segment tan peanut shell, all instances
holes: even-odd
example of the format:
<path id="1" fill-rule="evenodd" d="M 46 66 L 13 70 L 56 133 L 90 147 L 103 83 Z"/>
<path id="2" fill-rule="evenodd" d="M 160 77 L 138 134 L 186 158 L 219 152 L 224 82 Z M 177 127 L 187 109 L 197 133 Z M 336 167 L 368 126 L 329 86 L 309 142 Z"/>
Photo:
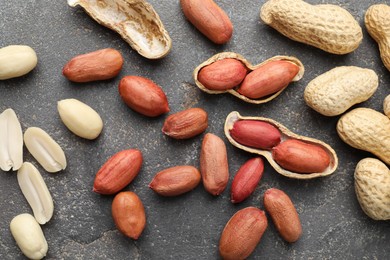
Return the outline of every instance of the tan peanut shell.
<path id="1" fill-rule="evenodd" d="M 371 218 L 375 220 L 390 220 L 390 170 L 384 163 L 377 159 L 371 158 L 363 159 L 357 164 L 354 175 L 355 183 L 355 192 L 360 205 L 364 212 Z"/>
<path id="2" fill-rule="evenodd" d="M 280 33 L 293 40 L 310 45 L 330 53 L 337 54 L 346 54 L 355 50 L 360 44 L 363 37 L 362 30 L 359 24 L 351 14 L 346 10 L 339 6 L 330 4 L 312 5 L 300 0 L 269 0 L 261 7 L 260 14 L 260 18 L 268 25 L 275 29 Z"/>
<path id="3" fill-rule="evenodd" d="M 162 22 L 159 16 L 152 6 L 144 0 L 94 0 L 68 0 L 68 5 L 73 7 L 80 5 L 87 13 L 91 17 L 97 22 L 102 25 L 117 32 L 127 43 L 141 55 L 149 59 L 156 59 L 161 58 L 167 55 L 171 48 L 172 43 L 171 39 Z"/>
<path id="4" fill-rule="evenodd" d="M 271 119 L 263 117 L 247 117 L 241 116 L 238 112 L 234 111 L 227 116 L 225 122 L 224 131 L 227 138 L 232 145 L 238 148 L 248 152 L 264 156 L 270 164 L 278 173 L 282 175 L 290 178 L 301 179 L 310 179 L 327 176 L 333 173 L 336 169 L 338 165 L 338 158 L 336 152 L 327 144 L 317 139 L 312 138 L 298 135 L 292 132 L 281 124 Z M 326 151 L 330 158 L 330 162 L 328 167 L 322 172 L 309 173 L 311 174 L 294 172 L 287 170 L 283 168 L 273 159 L 271 150 L 263 150 L 249 147 L 241 144 L 235 141 L 230 134 L 230 131 L 233 127 L 234 123 L 239 120 L 254 120 L 266 122 L 271 124 L 275 126 L 281 133 L 281 141 L 293 139 L 301 141 L 318 146 Z"/>
<path id="5" fill-rule="evenodd" d="M 390 5 L 382 4 L 377 4 L 369 7 L 365 15 L 365 25 L 368 32 L 374 40 L 378 43 L 380 52 L 381 59 L 386 68 L 390 71 L 390 19 L 389 21 L 390 13 Z"/>
<path id="6" fill-rule="evenodd" d="M 318 76 L 309 82 L 304 92 L 304 97 L 306 104 L 321 114 L 327 116 L 336 116 L 343 113 L 354 105 L 367 100 L 374 94 L 378 86 L 378 77 L 374 70 L 351 66 L 341 66 L 332 69 Z"/>
<path id="7" fill-rule="evenodd" d="M 383 110 L 385 115 L 390 118 L 390 95 L 387 95 L 384 100 L 383 103 Z"/>
<path id="8" fill-rule="evenodd" d="M 343 115 L 339 120 L 337 124 L 337 130 L 338 134 L 343 141 L 354 148 L 370 152 L 389 165 L 390 163 L 390 119 L 383 114 L 370 108 L 356 108 Z"/>
<path id="9" fill-rule="evenodd" d="M 272 100 L 282 93 L 282 92 L 288 85 L 283 88 L 277 92 L 271 95 L 258 99 L 252 99 L 240 94 L 235 88 L 221 91 L 217 90 L 211 90 L 205 87 L 198 79 L 198 75 L 201 69 L 217 61 L 230 58 L 235 59 L 241 61 L 245 65 L 248 70 L 248 73 L 260 67 L 268 62 L 278 60 L 282 60 L 291 62 L 295 64 L 299 67 L 299 71 L 292 81 L 296 81 L 300 80 L 303 76 L 304 72 L 304 67 L 300 60 L 294 57 L 286 56 L 275 56 L 266 60 L 259 64 L 253 65 L 242 56 L 239 54 L 232 52 L 223 52 L 215 55 L 210 58 L 204 62 L 197 66 L 193 72 L 193 76 L 195 83 L 199 89 L 209 94 L 216 94 L 229 93 L 246 102 L 256 104 L 260 104 L 268 102 Z"/>

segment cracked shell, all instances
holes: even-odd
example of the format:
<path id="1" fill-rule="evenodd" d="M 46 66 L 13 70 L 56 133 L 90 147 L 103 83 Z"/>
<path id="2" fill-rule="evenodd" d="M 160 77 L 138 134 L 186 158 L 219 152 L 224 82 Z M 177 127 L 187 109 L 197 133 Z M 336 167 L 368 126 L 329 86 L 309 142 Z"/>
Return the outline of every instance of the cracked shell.
<path id="1" fill-rule="evenodd" d="M 304 67 L 301 61 L 295 57 L 287 56 L 275 56 L 268 59 L 257 65 L 253 65 L 241 55 L 233 52 L 223 52 L 215 55 L 210 58 L 204 62 L 197 66 L 193 72 L 193 76 L 196 86 L 203 91 L 209 94 L 218 94 L 229 93 L 246 102 L 256 104 L 260 104 L 268 102 L 272 100 L 282 93 L 283 91 L 288 85 L 285 86 L 277 92 L 267 96 L 257 99 L 252 99 L 245 96 L 241 94 L 237 91 L 238 86 L 234 88 L 225 90 L 212 90 L 205 87 L 199 80 L 199 73 L 201 69 L 217 61 L 225 59 L 235 59 L 243 63 L 248 70 L 247 75 L 251 72 L 259 68 L 269 62 L 274 61 L 288 61 L 298 66 L 299 70 L 296 76 L 292 80 L 292 82 L 300 80 L 304 74 Z"/>
<path id="2" fill-rule="evenodd" d="M 338 164 L 338 158 L 336 152 L 327 144 L 317 139 L 312 138 L 298 135 L 292 132 L 284 126 L 276 121 L 268 118 L 262 117 L 247 117 L 241 116 L 238 112 L 234 111 L 227 116 L 225 121 L 224 130 L 226 136 L 230 143 L 234 146 L 247 152 L 248 152 L 264 156 L 266 159 L 275 170 L 277 172 L 282 175 L 290 178 L 299 179 L 310 179 L 327 176 L 332 174 L 337 168 Z M 240 120 L 254 120 L 268 123 L 276 127 L 280 131 L 281 135 L 281 142 L 288 140 L 297 140 L 320 147 L 327 153 L 330 159 L 330 162 L 328 166 L 325 170 L 321 172 L 305 173 L 300 173 L 287 170 L 281 167 L 273 158 L 271 150 L 265 150 L 253 148 L 243 145 L 234 140 L 230 133 L 231 128 L 232 129 L 235 122 Z"/>
<path id="3" fill-rule="evenodd" d="M 375 220 L 390 220 L 390 170 L 384 163 L 377 159 L 371 158 L 363 159 L 357 164 L 354 175 L 355 183 L 355 190 L 357 198 L 362 209 L 369 217 Z"/>
<path id="4" fill-rule="evenodd" d="M 172 43 L 170 37 L 158 15 L 151 4 L 143 0 L 68 0 L 68 5 L 72 7 L 79 5 L 85 10 L 87 14 L 100 24 L 115 31 L 134 49 L 141 55 L 149 59 L 158 59 L 167 55 L 171 48 Z"/>

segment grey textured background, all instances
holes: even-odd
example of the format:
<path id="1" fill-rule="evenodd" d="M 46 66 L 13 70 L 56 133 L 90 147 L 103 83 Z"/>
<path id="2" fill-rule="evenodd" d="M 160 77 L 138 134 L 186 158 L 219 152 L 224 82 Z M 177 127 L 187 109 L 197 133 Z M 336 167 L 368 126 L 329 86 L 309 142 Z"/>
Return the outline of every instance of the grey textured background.
<path id="1" fill-rule="evenodd" d="M 263 208 L 262 199 L 265 190 L 274 187 L 284 190 L 292 199 L 298 210 L 303 228 L 303 237 L 294 244 L 284 243 L 271 222 L 250 259 L 389 259 L 390 222 L 370 220 L 362 211 L 354 194 L 353 179 L 354 168 L 359 160 L 372 155 L 352 148 L 342 142 L 335 129 L 338 117 L 327 118 L 310 109 L 303 100 L 304 88 L 313 78 L 337 66 L 352 65 L 374 69 L 379 76 L 379 88 L 372 98 L 358 106 L 368 107 L 381 111 L 384 97 L 389 94 L 390 75 L 381 62 L 377 45 L 364 28 L 364 14 L 368 7 L 379 1 L 309 1 L 313 3 L 331 3 L 340 5 L 350 11 L 363 28 L 364 38 L 359 48 L 351 54 L 340 56 L 328 54 L 320 50 L 289 40 L 261 22 L 259 18 L 259 10 L 264 1 L 243 1 L 221 0 L 215 1 L 226 11 L 234 26 L 234 33 L 230 42 L 222 46 L 214 45 L 197 31 L 183 16 L 178 1 L 149 1 L 159 14 L 173 41 L 173 46 L 169 56 L 157 61 L 150 61 L 140 56 L 115 33 L 97 24 L 80 8 L 71 8 L 63 1 L 23 0 L 8 1 L 0 0 L 0 45 L 25 44 L 35 49 L 39 58 L 39 63 L 35 70 L 24 77 L 0 82 L 0 111 L 12 107 L 19 117 L 23 130 L 31 126 L 41 127 L 59 143 L 67 155 L 68 167 L 64 171 L 54 174 L 46 173 L 25 149 L 24 159 L 38 167 L 54 199 L 55 211 L 52 220 L 42 227 L 49 245 L 47 259 L 218 259 L 218 243 L 221 232 L 228 219 L 238 210 L 247 206 Z M 129 109 L 120 99 L 117 89 L 118 82 L 124 75 L 138 75 L 152 79 L 163 88 L 167 95 L 172 113 L 191 107 L 202 107 L 209 113 L 209 126 L 206 132 L 216 133 L 226 141 L 229 157 L 230 179 L 227 189 L 218 197 L 211 197 L 200 184 L 194 191 L 176 198 L 157 197 L 147 186 L 157 172 L 168 167 L 184 164 L 198 166 L 200 145 L 203 135 L 184 141 L 171 140 L 160 132 L 166 115 L 153 119 L 147 118 Z M 266 162 L 263 178 L 253 195 L 243 203 L 234 206 L 229 200 L 230 183 L 239 167 L 253 155 L 240 151 L 228 143 L 223 133 L 224 118 L 234 109 L 243 115 L 269 117 L 280 122 L 294 132 L 326 141 L 335 149 L 339 157 L 339 167 L 333 175 L 325 178 L 305 181 L 286 178 L 278 174 Z M 258 105 L 247 104 L 231 95 L 209 95 L 200 91 L 194 84 L 191 73 L 195 67 L 213 55 L 223 51 L 232 51 L 241 54 L 255 65 L 275 55 L 289 55 L 298 57 L 305 65 L 306 73 L 300 81 L 292 84 L 278 97 L 269 103 Z M 126 238 L 116 230 L 110 214 L 112 196 L 102 196 L 91 192 L 95 174 L 103 163 L 116 152 L 128 148 L 139 148 L 144 154 L 143 167 L 137 178 L 125 189 L 137 192 L 144 204 L 147 216 L 147 225 L 140 239 L 136 241 Z M 62 67 L 71 57 L 107 47 L 117 48 L 124 55 L 125 63 L 120 75 L 113 80 L 81 84 L 71 83 L 61 75 Z M 0 259 L 25 259 L 9 232 L 9 223 L 14 216 L 31 211 L 18 186 L 15 172 L 0 172 Z M 87 141 L 72 134 L 61 122 L 56 107 L 57 100 L 74 97 L 94 108 L 104 120 L 104 129 L 100 137 L 93 141 Z"/>

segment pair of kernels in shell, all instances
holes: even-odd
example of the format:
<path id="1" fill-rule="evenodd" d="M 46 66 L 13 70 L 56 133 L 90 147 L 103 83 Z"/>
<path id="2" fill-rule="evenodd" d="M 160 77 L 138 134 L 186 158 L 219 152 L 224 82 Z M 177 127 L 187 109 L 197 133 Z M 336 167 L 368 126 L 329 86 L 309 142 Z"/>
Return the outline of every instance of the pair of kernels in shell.
<path id="1" fill-rule="evenodd" d="M 297 81 L 303 76 L 304 70 L 303 64 L 296 57 L 282 56 L 275 56 L 259 64 L 255 65 L 250 64 L 245 58 L 238 54 L 231 52 L 223 52 L 213 56 L 194 69 L 193 76 L 196 84 L 201 90 L 210 94 L 214 94 L 229 93 L 241 99 L 246 102 L 257 104 L 265 103 L 275 98 L 293 81 Z"/>
<path id="2" fill-rule="evenodd" d="M 337 168 L 338 160 L 336 153 L 329 145 L 317 139 L 298 135 L 293 133 L 281 124 L 271 119 L 262 117 L 244 117 L 234 111 L 229 114 L 226 119 L 224 128 L 225 134 L 230 143 L 238 148 L 248 152 L 264 156 L 275 170 L 282 175 L 292 178 L 303 179 L 308 179 L 326 176 L 334 172 Z"/>
<path id="3" fill-rule="evenodd" d="M 263 150 L 272 150 L 272 158 L 281 166 L 285 169 L 293 172 L 306 173 L 323 172 L 328 167 L 330 162 L 330 158 L 327 152 L 321 147 L 294 139 L 289 139 L 282 141 L 282 135 L 278 129 L 273 125 L 267 122 L 251 120 L 240 120 L 235 122 L 230 132 L 232 138 L 240 144 Z"/>

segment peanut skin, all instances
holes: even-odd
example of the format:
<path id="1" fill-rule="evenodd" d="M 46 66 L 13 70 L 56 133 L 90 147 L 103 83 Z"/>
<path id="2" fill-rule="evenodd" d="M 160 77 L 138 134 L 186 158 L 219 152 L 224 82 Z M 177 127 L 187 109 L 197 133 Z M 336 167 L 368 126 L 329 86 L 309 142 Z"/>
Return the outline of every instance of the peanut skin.
<path id="1" fill-rule="evenodd" d="M 249 160 L 244 164 L 240 168 L 236 174 L 232 182 L 231 191 L 231 203 L 237 203 L 241 202 L 251 195 L 256 188 L 262 177 L 264 169 L 264 165 L 263 161 L 260 157 L 256 157 Z"/>
<path id="2" fill-rule="evenodd" d="M 207 89 L 221 91 L 231 89 L 237 86 L 242 82 L 245 77 L 247 73 L 247 69 L 244 64 L 240 61 L 236 59 L 230 58 L 219 60 L 205 67 L 200 70 L 198 75 L 198 79 Z"/>
<path id="3" fill-rule="evenodd" d="M 206 130 L 208 126 L 208 115 L 206 111 L 200 108 L 191 108 L 176 113 L 171 115 L 167 117 L 164 123 L 162 130 L 163 133 L 175 139 L 188 139 L 200 134 Z"/>
<path id="4" fill-rule="evenodd" d="M 223 10 L 212 0 L 180 0 L 181 7 L 184 14 L 189 21 L 203 34 L 213 42 L 217 44 L 223 44 L 229 41 L 232 36 L 233 30 L 233 26 L 229 18 Z"/>
<path id="5" fill-rule="evenodd" d="M 272 149 L 272 154 L 273 158 L 281 167 L 285 169 L 293 172 L 304 173 L 321 173 L 329 166 L 330 162 L 330 157 L 328 153 L 320 146 L 293 139 L 289 139 L 281 143 Z"/>
<path id="6" fill-rule="evenodd" d="M 260 241 L 262 236 L 266 229 L 268 224 L 264 211 L 254 207 L 247 207 L 236 212 L 227 223 L 221 235 L 219 243 L 219 252 L 222 259 L 230 260 L 246 259 L 254 250 Z"/>
<path id="7" fill-rule="evenodd" d="M 201 179 L 201 175 L 198 169 L 192 166 L 176 166 L 164 170 L 157 173 L 149 185 L 151 189 L 160 195 L 165 196 L 176 196 L 190 191 L 196 187 L 200 183 Z"/>
<path id="8" fill-rule="evenodd" d="M 227 185 L 229 178 L 228 158 L 225 144 L 222 139 L 215 135 L 208 132 L 204 137 L 202 144 L 200 156 L 200 171 L 202 176 L 203 184 L 207 192 L 215 196 L 221 194 L 225 189 Z"/>
<path id="9" fill-rule="evenodd" d="M 108 195 L 117 193 L 129 184 L 138 174 L 141 168 L 143 159 L 141 151 L 134 149 L 127 149 L 119 152 L 115 154 L 110 158 L 106 161 L 96 174 L 93 186 L 93 191 L 100 194 L 104 194 Z"/>
<path id="10" fill-rule="evenodd" d="M 271 217 L 274 224 L 279 233 L 284 240 L 290 243 L 296 242 L 300 237 L 302 233 L 302 228 L 298 214 L 291 200 L 288 195 L 279 189 L 272 188 L 267 190 L 264 194 L 264 206 L 266 210 Z"/>
<path id="11" fill-rule="evenodd" d="M 130 238 L 137 240 L 142 233 L 146 225 L 146 217 L 144 207 L 142 202 L 138 196 L 133 192 L 128 191 L 124 191 L 117 194 L 114 198 L 112 204 L 112 217 L 117 228 L 121 233 Z"/>
<path id="12" fill-rule="evenodd" d="M 235 122 L 232 129 L 231 128 L 230 133 L 233 139 L 240 144 L 260 149 L 268 150 L 275 146 L 279 144 L 281 140 L 281 134 L 279 130 L 274 126 L 266 122 L 251 120 L 240 120 Z"/>
<path id="13" fill-rule="evenodd" d="M 281 90 L 287 86 L 294 78 L 299 72 L 299 67 L 295 64 L 291 62 L 287 61 L 279 60 L 274 60 L 276 61 L 271 61 L 254 70 L 247 75 L 240 86 L 237 90 L 238 93 L 252 99 L 258 99 L 275 93 Z"/>
<path id="14" fill-rule="evenodd" d="M 65 77 L 71 81 L 76 82 L 88 82 L 101 80 L 105 80 L 113 78 L 118 75 L 121 70 L 124 61 L 122 56 L 119 51 L 111 48 L 106 48 L 108 49 L 104 49 L 80 55 L 73 58 L 65 65 L 62 72 Z"/>
<path id="15" fill-rule="evenodd" d="M 129 107 L 138 112 L 146 116 L 152 117 L 156 117 L 162 114 L 169 112 L 169 107 L 167 98 L 163 90 L 151 80 L 149 79 L 137 76 L 127 76 L 122 78 L 119 84 L 118 90 L 120 95 L 122 99 Z"/>

